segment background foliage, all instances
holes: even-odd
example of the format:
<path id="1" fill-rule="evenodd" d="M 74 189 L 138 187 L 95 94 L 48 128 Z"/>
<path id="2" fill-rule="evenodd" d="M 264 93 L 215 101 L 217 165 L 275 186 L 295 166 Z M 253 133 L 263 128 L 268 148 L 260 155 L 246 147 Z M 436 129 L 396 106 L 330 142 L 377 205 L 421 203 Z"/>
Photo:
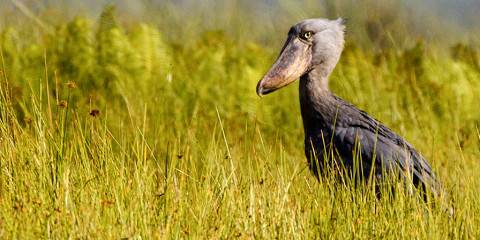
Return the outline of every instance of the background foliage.
<path id="1" fill-rule="evenodd" d="M 125 12 L 125 2 L 105 6 L 99 14 L 79 11 L 71 18 L 68 13 L 74 11 L 68 2 L 53 6 L 52 1 L 3 3 L 0 42 L 1 63 L 0 136 L 0 238 L 182 238 L 191 237 L 214 238 L 424 238 L 479 238 L 480 212 L 478 199 L 480 143 L 478 100 L 480 91 L 480 65 L 476 26 L 469 25 L 468 14 L 463 22 L 431 19 L 441 19 L 435 12 L 425 17 L 418 16 L 409 1 L 367 1 L 362 6 L 350 1 L 304 1 L 296 3 L 267 1 L 254 6 L 252 2 L 234 1 L 197 3 L 193 1 L 167 2 L 144 2 L 140 11 Z M 331 78 L 331 89 L 338 95 L 370 113 L 410 141 L 430 161 L 449 193 L 449 203 L 456 211 L 451 217 L 439 206 L 431 206 L 408 197 L 377 199 L 366 189 L 358 189 L 335 183 L 329 177 L 318 183 L 308 171 L 303 151 L 303 131 L 298 103 L 298 86 L 293 85 L 260 100 L 255 94 L 255 85 L 276 57 L 289 27 L 298 20 L 310 16 L 348 17 L 347 44 L 341 60 Z"/>

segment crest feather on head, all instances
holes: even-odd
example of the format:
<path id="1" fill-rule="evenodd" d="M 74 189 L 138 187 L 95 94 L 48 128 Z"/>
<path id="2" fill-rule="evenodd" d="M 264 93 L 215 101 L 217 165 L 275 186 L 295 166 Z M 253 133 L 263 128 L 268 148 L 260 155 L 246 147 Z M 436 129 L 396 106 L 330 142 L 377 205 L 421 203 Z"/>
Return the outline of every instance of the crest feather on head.
<path id="1" fill-rule="evenodd" d="M 340 17 L 335 20 L 335 21 L 343 32 L 345 32 L 346 26 L 346 24 L 347 20 L 343 18 Z"/>

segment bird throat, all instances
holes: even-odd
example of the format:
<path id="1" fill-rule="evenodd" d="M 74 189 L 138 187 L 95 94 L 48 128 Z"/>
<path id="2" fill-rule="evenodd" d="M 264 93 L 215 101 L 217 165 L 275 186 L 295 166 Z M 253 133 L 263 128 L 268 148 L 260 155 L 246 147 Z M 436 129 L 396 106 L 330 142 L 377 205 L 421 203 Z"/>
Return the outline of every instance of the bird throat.
<path id="1" fill-rule="evenodd" d="M 320 132 L 325 130 L 334 124 L 338 108 L 338 104 L 335 98 L 328 88 L 328 74 L 323 74 L 314 70 L 300 77 L 299 92 L 300 102 L 302 118 L 305 132 L 306 135 L 319 134 Z"/>

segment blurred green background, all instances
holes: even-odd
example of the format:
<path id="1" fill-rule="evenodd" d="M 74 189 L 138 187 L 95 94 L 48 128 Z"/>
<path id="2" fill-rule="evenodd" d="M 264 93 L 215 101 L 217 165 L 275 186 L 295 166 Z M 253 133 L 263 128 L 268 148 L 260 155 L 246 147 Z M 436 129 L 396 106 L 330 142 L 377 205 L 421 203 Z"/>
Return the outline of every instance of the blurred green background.
<path id="1" fill-rule="evenodd" d="M 0 3 L 0 238 L 288 238 L 381 238 L 460 239 L 478 237 L 480 205 L 478 201 L 480 142 L 478 101 L 480 92 L 479 20 L 480 2 L 473 0 L 451 1 L 360 1 L 188 1 L 47 1 L 5 0 Z M 330 178 L 317 182 L 307 169 L 303 148 L 303 130 L 299 108 L 297 83 L 261 99 L 255 95 L 255 85 L 275 59 L 292 24 L 310 17 L 347 18 L 346 45 L 342 57 L 330 80 L 331 91 L 365 110 L 411 142 L 431 163 L 450 196 L 444 202 L 456 210 L 453 216 L 446 215 L 441 205 L 428 205 L 409 197 L 377 199 L 368 189 L 340 185 Z"/>

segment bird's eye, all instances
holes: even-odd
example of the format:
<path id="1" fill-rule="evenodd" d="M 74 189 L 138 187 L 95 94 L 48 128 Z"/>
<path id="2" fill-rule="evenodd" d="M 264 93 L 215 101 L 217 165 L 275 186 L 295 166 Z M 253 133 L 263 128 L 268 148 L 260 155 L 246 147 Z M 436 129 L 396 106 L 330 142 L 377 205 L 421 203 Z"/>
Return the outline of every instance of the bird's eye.
<path id="1" fill-rule="evenodd" d="M 310 31 L 306 31 L 308 32 L 305 32 L 301 34 L 301 38 L 305 40 L 309 40 L 312 36 L 314 34 Z"/>

